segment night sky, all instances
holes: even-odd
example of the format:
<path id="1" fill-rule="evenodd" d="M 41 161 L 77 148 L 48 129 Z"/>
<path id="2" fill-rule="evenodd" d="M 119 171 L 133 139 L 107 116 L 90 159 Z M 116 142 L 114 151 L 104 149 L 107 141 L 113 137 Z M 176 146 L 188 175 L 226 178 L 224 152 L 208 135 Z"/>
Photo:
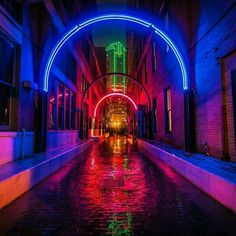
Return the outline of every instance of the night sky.
<path id="1" fill-rule="evenodd" d="M 126 23 L 124 22 L 117 22 L 107 21 L 109 22 L 105 22 L 97 24 L 93 27 L 93 33 L 94 45 L 97 46 L 107 46 L 111 43 L 118 41 L 120 41 L 125 47 L 126 45 Z M 105 12 L 113 10 L 115 12 L 120 11 L 126 9 L 126 0 L 99 0 L 97 1 L 98 5 L 98 12 L 102 13 L 102 12 L 106 13 Z"/>

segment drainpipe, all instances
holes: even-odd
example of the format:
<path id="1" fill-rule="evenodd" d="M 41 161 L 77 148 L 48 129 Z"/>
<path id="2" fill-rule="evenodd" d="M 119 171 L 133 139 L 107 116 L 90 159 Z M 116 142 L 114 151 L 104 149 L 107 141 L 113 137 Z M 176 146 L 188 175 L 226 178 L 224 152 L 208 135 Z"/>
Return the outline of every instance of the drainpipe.
<path id="1" fill-rule="evenodd" d="M 20 131 L 22 132 L 21 141 L 21 155 L 22 153 L 21 157 L 22 155 L 22 160 L 24 160 L 25 150 L 24 151 L 25 147 L 25 129 L 21 129 Z"/>

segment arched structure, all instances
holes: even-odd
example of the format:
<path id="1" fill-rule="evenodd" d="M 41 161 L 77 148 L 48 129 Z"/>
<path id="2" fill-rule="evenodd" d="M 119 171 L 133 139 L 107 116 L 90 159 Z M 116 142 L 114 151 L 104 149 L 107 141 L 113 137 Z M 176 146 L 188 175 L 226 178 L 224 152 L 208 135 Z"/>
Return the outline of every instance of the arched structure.
<path id="1" fill-rule="evenodd" d="M 106 99 L 109 97 L 115 96 L 122 97 L 126 99 L 131 102 L 131 103 L 134 107 L 136 111 L 137 110 L 137 106 L 133 100 L 128 96 L 122 93 L 111 93 L 109 94 L 108 94 L 101 98 L 96 105 L 94 111 L 94 117 L 96 117 L 96 114 L 98 106 Z"/>
<path id="2" fill-rule="evenodd" d="M 147 102 L 149 114 L 150 115 L 151 104 L 151 100 L 149 95 L 146 89 L 137 79 L 132 76 L 122 73 L 107 73 L 107 74 L 100 76 L 93 80 L 88 86 L 84 92 L 82 96 L 80 108 L 81 108 L 80 115 L 80 126 L 81 124 L 80 131 L 80 138 L 83 139 L 82 123 L 83 119 L 83 105 L 85 97 L 90 88 L 97 83 L 97 82 L 102 80 L 108 77 L 116 75 L 116 76 L 120 76 L 125 77 L 131 80 L 143 90 L 147 99 Z M 136 107 L 137 107 L 135 103 L 134 103 Z M 151 129 L 150 127 L 150 131 L 151 133 Z M 120 93 L 123 95 L 125 94 Z"/>
<path id="3" fill-rule="evenodd" d="M 182 56 L 178 48 L 170 37 L 162 30 L 150 22 L 135 16 L 120 14 L 105 14 L 107 15 L 98 16 L 85 21 L 80 23 L 76 23 L 71 27 L 65 31 L 57 42 L 52 49 L 47 59 L 44 71 L 43 78 L 43 87 L 44 91 L 48 92 L 48 82 L 51 69 L 56 56 L 61 48 L 71 37 L 80 32 L 85 28 L 91 25 L 93 25 L 99 22 L 115 20 L 132 22 L 153 31 L 157 35 L 163 39 L 169 46 L 172 50 L 179 64 L 181 70 L 183 85 L 183 89 L 186 90 L 188 89 L 188 81 L 186 67 Z"/>
<path id="4" fill-rule="evenodd" d="M 125 77 L 132 80 L 132 82 L 133 82 L 139 86 L 144 92 L 147 99 L 148 104 L 148 108 L 150 111 L 151 107 L 151 100 L 149 95 L 145 87 L 136 79 L 132 76 L 122 73 L 107 73 L 107 74 L 100 76 L 93 80 L 88 86 L 84 92 L 81 101 L 81 110 L 83 110 L 83 105 L 85 96 L 90 88 L 96 83 L 99 81 L 103 80 L 105 78 L 112 76 L 120 76 Z"/>

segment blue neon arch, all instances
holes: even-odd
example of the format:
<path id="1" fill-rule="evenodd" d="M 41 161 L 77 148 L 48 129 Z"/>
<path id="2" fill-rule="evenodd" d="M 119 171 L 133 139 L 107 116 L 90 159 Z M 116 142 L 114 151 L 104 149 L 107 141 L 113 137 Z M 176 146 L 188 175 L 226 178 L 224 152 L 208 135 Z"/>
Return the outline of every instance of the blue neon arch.
<path id="1" fill-rule="evenodd" d="M 140 25 L 147 28 L 151 29 L 167 43 L 172 50 L 176 57 L 180 67 L 182 76 L 183 84 L 183 89 L 186 90 L 188 89 L 188 80 L 186 68 L 183 58 L 180 52 L 177 47 L 168 35 L 158 28 L 153 24 L 147 21 L 140 18 L 128 15 L 118 14 L 108 14 L 106 15 L 98 16 L 85 21 L 82 23 L 77 24 L 72 27 L 64 34 L 62 36 L 52 50 L 47 60 L 46 66 L 45 67 L 43 81 L 43 87 L 44 91 L 48 92 L 48 84 L 49 76 L 51 69 L 52 65 L 57 54 L 61 48 L 71 37 L 77 33 L 82 29 L 90 25 L 94 24 L 98 22 L 112 20 L 120 20 L 132 22 Z"/>

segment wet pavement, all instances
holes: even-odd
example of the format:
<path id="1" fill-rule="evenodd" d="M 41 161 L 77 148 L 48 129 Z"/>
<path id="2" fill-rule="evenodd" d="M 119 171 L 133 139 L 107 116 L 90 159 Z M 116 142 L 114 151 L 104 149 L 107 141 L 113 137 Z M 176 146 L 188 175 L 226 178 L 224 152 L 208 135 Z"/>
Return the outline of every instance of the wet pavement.
<path id="1" fill-rule="evenodd" d="M 132 145 L 126 138 L 117 136 L 100 142 L 95 143 L 91 149 L 83 154 L 82 158 L 76 158 L 60 170 L 42 182 L 11 204 L 0 211 L 0 235 L 99 235 L 219 235 L 236 235 L 236 215 L 226 209 L 195 187 L 164 164 L 159 162 L 157 167 L 153 164 L 137 150 L 136 145 Z"/>

